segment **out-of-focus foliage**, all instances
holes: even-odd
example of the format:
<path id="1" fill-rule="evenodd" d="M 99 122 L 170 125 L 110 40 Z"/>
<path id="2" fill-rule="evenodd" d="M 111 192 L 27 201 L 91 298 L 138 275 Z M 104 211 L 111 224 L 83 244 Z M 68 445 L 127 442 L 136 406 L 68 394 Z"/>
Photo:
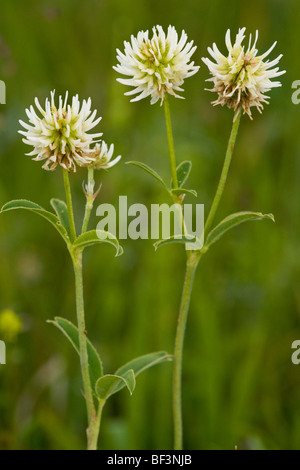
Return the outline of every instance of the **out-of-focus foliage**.
<path id="1" fill-rule="evenodd" d="M 265 221 L 243 225 L 225 236 L 205 256 L 198 269 L 187 331 L 183 376 L 185 445 L 187 449 L 217 448 L 300 448 L 300 368 L 291 362 L 291 342 L 300 338 L 299 242 L 300 158 L 299 118 L 300 107 L 291 103 L 292 82 L 300 78 L 298 59 L 300 12 L 298 0 L 208 1 L 146 0 L 55 0 L 2 0 L 0 21 L 0 79 L 6 82 L 8 103 L 0 106 L 0 203 L 23 197 L 50 209 L 50 197 L 63 197 L 62 173 L 58 168 L 54 173 L 43 171 L 40 164 L 23 155 L 28 151 L 18 134 L 18 120 L 26 117 L 25 110 L 37 95 L 42 102 L 53 88 L 62 95 L 66 90 L 83 98 L 90 96 L 103 119 L 99 127 L 108 143 L 115 142 L 116 155 L 123 154 L 122 162 L 109 171 L 97 174 L 102 185 L 99 201 L 118 205 L 118 195 L 128 195 L 128 203 L 166 202 L 163 188 L 144 172 L 124 162 L 131 160 L 140 160 L 155 168 L 168 180 L 169 168 L 163 111 L 159 105 L 150 106 L 148 99 L 132 104 L 123 94 L 127 88 L 118 84 L 112 67 L 116 62 L 115 49 L 140 30 L 159 24 L 184 29 L 197 45 L 195 60 L 198 65 L 214 40 L 221 47 L 228 26 L 234 32 L 243 25 L 252 33 L 259 29 L 258 47 L 263 52 L 277 39 L 278 43 L 273 55 L 284 53 L 280 67 L 288 71 L 281 79 L 284 87 L 272 91 L 270 104 L 261 115 L 254 111 L 254 121 L 243 117 L 230 175 L 217 220 L 233 212 L 248 210 L 275 214 L 276 224 Z M 2 214 L 0 221 L 0 310 L 12 309 L 21 320 L 24 329 L 14 342 L 7 345 L 7 365 L 0 367 L 0 449 L 84 449 L 85 411 L 78 360 L 71 347 L 46 321 L 57 315 L 75 320 L 73 273 L 64 244 L 54 230 L 32 213 Z M 160 349 L 172 351 L 185 259 L 184 249 L 179 245 L 163 247 L 155 253 L 151 241 L 124 240 L 125 255 L 114 259 L 112 248 L 103 246 L 88 250 L 85 257 L 85 283 L 87 326 L 90 338 L 99 348 L 108 372 L 133 357 Z M 205 91 L 208 69 L 202 64 L 199 73 L 185 82 L 185 101 L 170 99 L 178 161 L 193 160 L 193 170 L 189 181 L 208 210 L 217 182 L 230 130 L 232 114 L 229 110 L 210 106 L 213 95 Z M 124 391 L 112 399 L 104 414 L 101 447 L 109 449 L 166 449 L 172 446 L 171 395 L 171 364 L 163 364 L 140 377 L 135 394 L 131 399 Z M 82 169 L 72 179 L 77 218 L 82 216 L 84 200 L 81 184 L 86 175 Z"/>

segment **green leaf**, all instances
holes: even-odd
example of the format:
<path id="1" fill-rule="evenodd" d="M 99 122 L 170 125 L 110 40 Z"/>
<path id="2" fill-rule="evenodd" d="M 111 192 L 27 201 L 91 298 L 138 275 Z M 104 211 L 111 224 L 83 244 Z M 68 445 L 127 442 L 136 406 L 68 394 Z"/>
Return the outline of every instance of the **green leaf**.
<path id="1" fill-rule="evenodd" d="M 136 161 L 128 161 L 130 162 L 126 162 L 126 164 L 131 164 L 141 168 L 145 171 L 151 175 L 157 180 L 168 190 L 168 188 L 162 177 L 154 170 L 147 165 L 143 163 Z"/>
<path id="2" fill-rule="evenodd" d="M 194 195 L 192 196 L 197 197 L 197 192 L 194 190 L 189 190 L 182 188 L 176 188 L 178 189 L 174 189 L 170 190 L 171 193 L 177 196 L 179 196 L 189 194 Z"/>
<path id="3" fill-rule="evenodd" d="M 106 401 L 109 397 L 125 387 L 127 387 L 132 396 L 135 386 L 135 376 L 134 371 L 131 369 L 120 375 L 104 375 L 103 377 L 99 378 L 96 384 L 95 388 L 97 397 L 101 400 Z"/>
<path id="4" fill-rule="evenodd" d="M 136 358 L 125 364 L 116 370 L 115 375 L 124 377 L 132 369 L 136 378 L 140 373 L 160 363 L 172 360 L 172 356 L 167 353 L 168 352 L 162 351 L 151 353 Z M 117 383 L 119 384 L 115 384 L 114 393 L 124 388 L 125 384 L 121 382 Z"/>
<path id="5" fill-rule="evenodd" d="M 52 320 L 48 320 L 48 323 L 50 323 L 57 327 L 68 339 L 76 350 L 78 354 L 80 354 L 79 335 L 78 328 L 73 324 L 69 321 L 63 318 L 59 317 L 55 317 L 54 321 Z M 103 374 L 103 369 L 101 360 L 99 355 L 97 351 L 88 338 L 87 341 L 87 348 L 88 354 L 89 368 L 90 378 L 93 391 L 97 381 Z"/>
<path id="6" fill-rule="evenodd" d="M 85 233 L 79 236 L 75 241 L 73 246 L 80 248 L 85 248 L 93 245 L 102 243 L 106 243 L 110 244 L 114 246 L 116 250 L 116 256 L 119 256 L 123 254 L 123 249 L 119 243 L 119 242 L 115 236 L 109 232 L 101 230 L 93 230 Z"/>
<path id="7" fill-rule="evenodd" d="M 66 230 L 69 235 L 70 235 L 70 230 L 68 214 L 68 210 L 67 206 L 65 202 L 59 199 L 53 198 L 50 202 L 57 215 L 58 219 L 59 219 L 61 224 Z"/>
<path id="8" fill-rule="evenodd" d="M 179 188 L 182 187 L 188 178 L 191 171 L 192 166 L 192 162 L 190 161 L 184 161 L 179 164 L 176 169 L 177 175 L 178 184 Z M 172 182 L 172 187 L 174 187 L 173 180 Z"/>
<path id="9" fill-rule="evenodd" d="M 193 248 L 194 250 L 201 249 L 203 245 L 199 239 L 197 237 L 189 235 L 182 236 L 180 235 L 176 235 L 178 236 L 173 236 L 169 238 L 160 240 L 154 243 L 153 247 L 154 246 L 155 250 L 164 245 L 176 243 L 187 244 L 191 244 L 195 245 Z"/>
<path id="10" fill-rule="evenodd" d="M 254 220 L 270 219 L 274 222 L 274 218 L 273 214 L 264 214 L 257 212 L 252 212 L 247 211 L 243 212 L 240 212 L 232 214 L 219 223 L 208 235 L 205 244 L 204 249 L 207 249 L 214 243 L 225 233 L 232 228 L 244 222 Z"/>
<path id="11" fill-rule="evenodd" d="M 69 239 L 68 234 L 65 228 L 61 223 L 57 216 L 54 214 L 45 210 L 39 205 L 33 202 L 23 199 L 18 200 L 14 200 L 7 203 L 1 208 L 1 213 L 17 209 L 22 209 L 29 210 L 41 216 L 50 222 L 56 229 L 60 234 L 67 244 L 69 244 Z"/>
<path id="12" fill-rule="evenodd" d="M 157 364 L 168 361 L 172 361 L 172 356 L 164 351 L 159 351 L 157 352 L 151 353 L 135 358 L 122 366 L 118 368 L 115 374 L 122 375 L 126 372 L 131 369 L 134 371 L 135 376 L 138 376 L 142 372 L 147 369 Z"/>
<path id="13" fill-rule="evenodd" d="M 19 209 L 38 210 L 44 210 L 40 205 L 34 202 L 28 200 L 22 199 L 18 199 L 20 200 L 13 200 L 7 203 L 1 208 L 1 212 L 2 212 L 15 209 Z"/>

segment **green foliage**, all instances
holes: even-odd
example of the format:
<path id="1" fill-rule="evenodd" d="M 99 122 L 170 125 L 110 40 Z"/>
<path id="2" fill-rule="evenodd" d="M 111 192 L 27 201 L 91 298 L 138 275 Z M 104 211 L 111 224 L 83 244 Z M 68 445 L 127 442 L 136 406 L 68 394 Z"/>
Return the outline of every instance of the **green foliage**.
<path id="1" fill-rule="evenodd" d="M 57 327 L 71 343 L 79 355 L 79 337 L 78 328 L 69 321 L 65 319 L 60 317 L 56 317 L 53 321 L 48 319 L 48 323 L 50 323 Z M 95 389 L 95 385 L 97 381 L 103 374 L 103 369 L 102 362 L 98 353 L 95 348 L 89 340 L 87 340 L 87 345 L 89 364 L 89 368 L 91 384 L 93 389 Z"/>
<path id="2" fill-rule="evenodd" d="M 190 174 L 192 167 L 192 162 L 188 161 L 184 161 L 178 164 L 176 171 L 177 173 L 177 179 L 179 188 L 182 188 L 184 184 L 187 180 Z M 174 185 L 172 180 L 171 185 L 171 187 L 174 188 Z"/>
<path id="3" fill-rule="evenodd" d="M 198 241 L 199 246 L 199 250 L 201 247 L 201 245 L 197 238 L 198 237 L 187 235 L 183 235 L 181 236 L 173 236 L 166 239 L 158 240 L 160 241 L 155 242 L 153 246 L 157 249 L 162 246 L 165 245 L 177 243 L 182 244 L 190 243 L 197 244 Z"/>
<path id="4" fill-rule="evenodd" d="M 128 371 L 132 369 L 135 375 L 137 376 L 144 371 L 162 362 L 168 361 L 172 361 L 172 356 L 167 353 L 168 352 L 162 351 L 153 353 L 147 354 L 134 359 L 117 369 L 116 374 L 118 375 L 122 375 Z"/>
<path id="5" fill-rule="evenodd" d="M 23 209 L 31 211 L 41 216 L 50 222 L 56 229 L 60 234 L 67 244 L 69 243 L 69 237 L 67 232 L 65 228 L 61 223 L 60 219 L 51 212 L 47 211 L 37 204 L 33 202 L 23 199 L 18 200 L 14 200 L 7 203 L 1 208 L 1 213 L 13 210 L 19 209 Z"/>
<path id="6" fill-rule="evenodd" d="M 170 193 L 176 196 L 186 195 L 189 194 L 195 197 L 197 197 L 197 192 L 194 190 L 189 190 L 182 188 L 179 188 L 175 189 L 171 189 Z"/>
<path id="7" fill-rule="evenodd" d="M 119 256 L 123 254 L 123 250 L 118 241 L 116 237 L 112 234 L 108 232 L 101 230 L 91 230 L 81 235 L 75 240 L 74 245 L 75 248 L 85 248 L 89 246 L 95 245 L 97 244 L 106 243 L 110 244 L 114 246 L 116 250 L 116 256 Z"/>
<path id="8" fill-rule="evenodd" d="M 98 399 L 105 402 L 112 395 L 127 387 L 131 395 L 135 389 L 136 377 L 142 372 L 162 362 L 170 361 L 173 358 L 167 353 L 162 351 L 148 354 L 134 359 L 119 368 L 114 375 L 109 374 L 103 375 L 103 368 L 101 359 L 96 349 L 88 339 L 87 344 L 89 367 L 91 385 L 96 394 Z M 78 328 L 69 321 L 60 317 L 56 317 L 53 321 L 48 319 L 48 323 L 52 324 L 58 328 L 70 342 L 78 354 L 80 353 L 79 344 L 79 337 Z"/>
<path id="9" fill-rule="evenodd" d="M 68 211 L 67 206 L 65 202 L 59 199 L 53 198 L 50 202 L 52 206 L 55 211 L 58 218 L 61 224 L 66 230 L 70 238 L 70 228 L 68 216 Z"/>
<path id="10" fill-rule="evenodd" d="M 128 370 L 123 376 L 113 375 L 106 375 L 100 378 L 99 379 L 96 384 L 96 393 L 99 400 L 105 401 L 112 395 L 118 392 L 122 388 L 126 386 L 131 394 L 133 393 L 135 386 L 135 376 L 133 370 Z"/>
<path id="11" fill-rule="evenodd" d="M 135 386 L 135 378 L 144 371 L 152 367 L 161 363 L 171 361 L 173 357 L 164 351 L 160 351 L 158 352 L 150 353 L 136 358 L 117 369 L 114 375 L 105 375 L 98 380 L 96 384 L 96 392 L 99 399 L 104 400 L 123 389 L 126 386 L 131 394 L 133 393 Z"/>
<path id="12" fill-rule="evenodd" d="M 221 239 L 199 263 L 186 334 L 183 383 L 185 448 L 250 449 L 300 449 L 299 367 L 290 362 L 290 344 L 299 337 L 300 141 L 298 135 L 300 107 L 291 103 L 291 82 L 299 78 L 299 0 L 273 1 L 264 0 L 234 1 L 229 6 L 220 0 L 205 2 L 171 0 L 144 2 L 117 0 L 113 2 L 28 0 L 21 2 L 1 2 L 0 78 L 7 84 L 7 105 L 1 105 L 0 134 L 0 203 L 23 196 L 48 208 L 49 196 L 64 198 L 61 171 L 46 172 L 26 154 L 29 150 L 17 133 L 20 119 L 26 120 L 25 110 L 37 95 L 42 103 L 54 87 L 61 95 L 67 90 L 83 99 L 90 96 L 102 119 L 98 130 L 123 158 L 115 168 L 95 174 L 102 187 L 98 202 L 117 204 L 119 194 L 128 195 L 128 201 L 165 202 L 164 188 L 123 162 L 136 159 L 156 169 L 169 184 L 169 165 L 163 111 L 158 104 L 151 107 L 147 99 L 132 104 L 123 93 L 129 89 L 116 82 L 117 75 L 112 68 L 116 61 L 115 49 L 139 31 L 160 24 L 184 29 L 198 47 L 193 59 L 201 67 L 197 75 L 184 82 L 185 100 L 170 99 L 177 161 L 191 160 L 194 165 L 186 186 L 197 189 L 199 201 L 208 212 L 218 180 L 230 130 L 232 112 L 210 104 L 217 94 L 207 92 L 209 73 L 201 59 L 214 41 L 225 53 L 224 34 L 229 27 L 234 35 L 238 27 L 247 26 L 247 32 L 259 31 L 257 47 L 263 53 L 275 40 L 279 41 L 269 60 L 283 52 L 282 67 L 289 72 L 280 78 L 283 86 L 270 92 L 270 101 L 261 114 L 253 110 L 253 121 L 243 117 L 222 204 L 216 216 L 216 222 L 228 214 L 252 208 L 275 213 L 276 223 L 249 224 Z M 0 217 L 0 309 L 9 307 L 22 316 L 25 331 L 7 348 L 8 365 L 0 369 L 0 449 L 47 449 L 84 448 L 85 442 L 78 438 L 78 423 L 85 423 L 78 358 L 44 322 L 57 312 L 74 321 L 74 288 L 70 261 L 61 240 L 36 218 L 18 211 Z M 124 256 L 114 259 L 111 249 L 86 250 L 85 294 L 89 337 L 95 345 L 101 344 L 101 354 L 110 371 L 114 371 L 121 362 L 147 351 L 172 350 L 185 255 L 181 249 L 152 250 L 151 243 L 124 240 Z M 156 367 L 141 376 L 132 400 L 121 394 L 114 395 L 110 410 L 104 414 L 102 448 L 107 449 L 169 449 L 172 445 L 170 398 L 171 367 Z M 83 200 L 81 184 L 86 177 L 85 169 L 79 169 L 72 179 L 76 220 L 82 220 Z M 97 220 L 94 215 L 89 226 L 95 229 Z"/>
<path id="13" fill-rule="evenodd" d="M 168 188 L 162 177 L 153 169 L 144 163 L 136 161 L 130 161 L 125 163 L 136 166 L 142 169 L 146 172 L 152 176 L 158 181 L 168 190 Z"/>
<path id="14" fill-rule="evenodd" d="M 228 216 L 217 225 L 214 229 L 210 231 L 206 239 L 204 250 L 208 249 L 208 248 L 223 236 L 226 232 L 235 227 L 247 221 L 256 220 L 269 219 L 275 222 L 273 214 L 263 214 L 258 212 L 254 212 L 244 211 L 245 212 L 240 212 L 232 214 Z"/>

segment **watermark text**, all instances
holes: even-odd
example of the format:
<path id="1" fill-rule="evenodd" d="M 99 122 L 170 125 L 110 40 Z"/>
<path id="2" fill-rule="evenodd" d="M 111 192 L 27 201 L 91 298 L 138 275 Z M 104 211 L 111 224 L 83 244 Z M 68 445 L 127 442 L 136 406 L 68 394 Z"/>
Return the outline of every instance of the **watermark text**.
<path id="1" fill-rule="evenodd" d="M 0 365 L 5 365 L 6 363 L 6 347 L 5 342 L 0 340 Z"/>
<path id="2" fill-rule="evenodd" d="M 171 237 L 177 238 L 181 238 L 188 235 L 189 239 L 196 239 L 191 243 L 186 243 L 186 250 L 199 249 L 203 248 L 204 234 L 204 204 L 198 204 L 194 205 L 190 204 L 174 204 L 170 206 L 166 203 L 162 204 L 151 204 L 150 208 L 140 203 L 136 203 L 128 206 L 127 196 L 119 196 L 118 216 L 117 209 L 111 204 L 102 204 L 97 207 L 96 216 L 101 218 L 96 227 L 98 237 L 104 239 L 106 231 L 119 239 L 125 239 L 129 238 L 133 240 L 142 239 L 165 240 Z"/>
<path id="3" fill-rule="evenodd" d="M 0 80 L 0 104 L 6 104 L 6 86 L 4 81 Z"/>

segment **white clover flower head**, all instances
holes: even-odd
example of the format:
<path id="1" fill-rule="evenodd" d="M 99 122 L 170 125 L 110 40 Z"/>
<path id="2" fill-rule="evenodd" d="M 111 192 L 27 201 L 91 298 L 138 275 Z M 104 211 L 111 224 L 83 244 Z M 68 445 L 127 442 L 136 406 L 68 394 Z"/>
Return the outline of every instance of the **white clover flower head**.
<path id="1" fill-rule="evenodd" d="M 121 159 L 121 155 L 117 156 L 114 160 L 111 161 L 114 151 L 114 146 L 112 143 L 109 148 L 105 141 L 102 140 L 101 143 L 97 143 L 94 149 L 92 155 L 91 153 L 92 162 L 90 162 L 88 166 L 92 166 L 95 170 L 102 169 L 107 169 L 115 165 Z"/>
<path id="2" fill-rule="evenodd" d="M 183 98 L 175 92 L 182 91 L 181 85 L 184 83 L 184 79 L 193 75 L 199 70 L 199 66 L 195 66 L 190 60 L 197 47 L 193 46 L 193 41 L 187 42 L 187 35 L 183 30 L 179 41 L 176 29 L 172 26 L 168 27 L 167 36 L 161 26 L 153 27 L 153 38 L 149 39 L 149 33 L 142 31 L 138 33 L 137 37 L 131 36 L 131 42 L 124 41 L 125 50 L 124 53 L 117 49 L 117 57 L 119 64 L 113 68 L 119 73 L 131 77 L 116 79 L 122 84 L 135 87 L 132 91 L 125 93 L 125 95 L 139 95 L 130 101 L 137 101 L 151 95 L 151 105 L 160 100 L 162 105 L 166 92 L 178 98 Z"/>
<path id="3" fill-rule="evenodd" d="M 281 60 L 282 54 L 272 61 L 264 60 L 271 52 L 277 43 L 276 41 L 268 51 L 261 55 L 257 55 L 258 51 L 256 47 L 258 36 L 257 30 L 253 45 L 251 45 L 252 37 L 250 33 L 248 48 L 245 50 L 243 43 L 246 28 L 241 28 L 236 36 L 235 43 L 232 45 L 231 41 L 230 30 L 226 31 L 225 41 L 228 51 L 227 57 L 220 52 L 215 43 L 208 51 L 216 63 L 207 58 L 202 58 L 203 62 L 207 65 L 212 76 L 208 81 L 213 81 L 214 87 L 210 91 L 216 92 L 220 95 L 217 100 L 212 103 L 215 105 L 220 104 L 225 105 L 237 112 L 242 108 L 245 115 L 246 112 L 252 120 L 251 107 L 255 106 L 261 114 L 263 107 L 263 103 L 268 103 L 269 97 L 264 94 L 273 88 L 281 86 L 280 81 L 270 81 L 286 72 L 280 71 L 278 67 L 273 68 Z"/>
<path id="4" fill-rule="evenodd" d="M 95 120 L 97 110 L 91 112 L 91 99 L 83 100 L 81 109 L 78 95 L 73 97 L 71 105 L 67 103 L 68 99 L 68 92 L 66 93 L 64 101 L 60 95 L 59 100 L 59 106 L 56 107 L 54 98 L 55 90 L 51 94 L 51 101 L 47 97 L 44 110 L 36 97 L 35 102 L 36 106 L 42 117 L 39 117 L 34 108 L 26 109 L 26 113 L 29 119 L 30 125 L 20 120 L 20 124 L 27 130 L 18 132 L 25 136 L 23 142 L 34 147 L 33 151 L 27 154 L 31 156 L 37 155 L 33 160 L 38 161 L 47 160 L 42 167 L 47 170 L 53 170 L 59 165 L 70 171 L 76 172 L 76 165 L 83 166 L 94 160 L 91 156 L 93 149 L 89 148 L 96 142 L 94 139 L 102 136 L 102 133 L 88 134 L 87 132 L 96 126 L 100 122 L 101 116 Z"/>

